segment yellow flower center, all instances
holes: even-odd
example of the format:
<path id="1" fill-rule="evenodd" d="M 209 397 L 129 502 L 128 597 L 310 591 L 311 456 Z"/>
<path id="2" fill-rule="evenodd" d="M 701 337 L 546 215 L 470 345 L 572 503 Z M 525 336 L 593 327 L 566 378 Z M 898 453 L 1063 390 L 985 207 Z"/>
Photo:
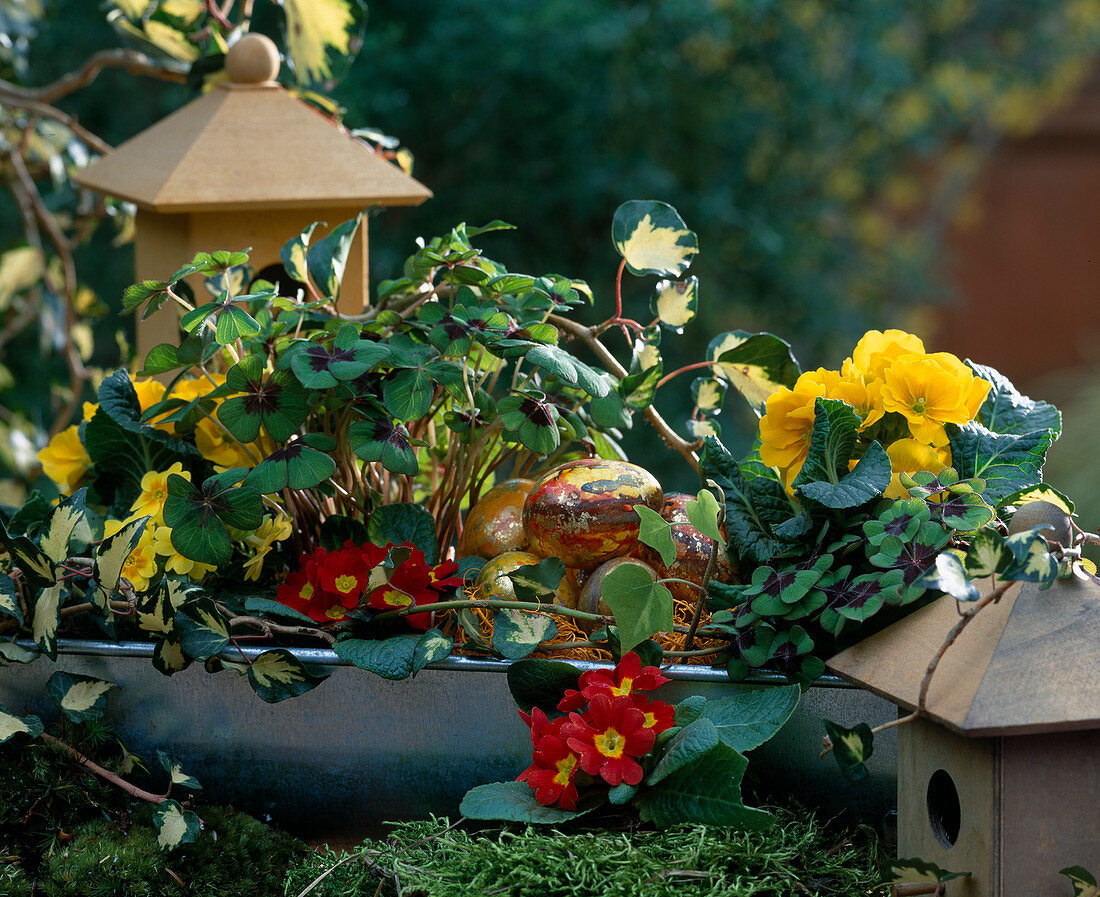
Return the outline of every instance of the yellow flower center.
<path id="1" fill-rule="evenodd" d="M 349 575 L 343 575 L 336 578 L 335 583 L 337 591 L 346 594 L 354 590 L 357 584 L 357 580 L 355 576 Z"/>
<path id="2" fill-rule="evenodd" d="M 655 713 L 651 712 L 646 712 L 644 719 L 644 728 L 652 728 L 656 724 L 657 720 Z"/>
<path id="3" fill-rule="evenodd" d="M 577 756 L 571 753 L 570 755 L 557 763 L 557 772 L 553 779 L 554 784 L 563 785 L 569 784 L 572 772 L 577 762 Z"/>
<path id="4" fill-rule="evenodd" d="M 612 728 L 594 738 L 594 743 L 598 751 L 603 755 L 610 758 L 618 758 L 623 755 L 625 748 L 626 740 L 622 735 Z"/>
<path id="5" fill-rule="evenodd" d="M 633 685 L 633 679 L 625 676 L 617 687 L 612 687 L 611 691 L 614 696 L 621 696 L 631 694 Z"/>
<path id="6" fill-rule="evenodd" d="M 314 588 L 312 584 L 307 582 L 301 589 L 299 593 L 300 598 L 305 601 L 309 601 L 312 599 L 314 592 Z"/>

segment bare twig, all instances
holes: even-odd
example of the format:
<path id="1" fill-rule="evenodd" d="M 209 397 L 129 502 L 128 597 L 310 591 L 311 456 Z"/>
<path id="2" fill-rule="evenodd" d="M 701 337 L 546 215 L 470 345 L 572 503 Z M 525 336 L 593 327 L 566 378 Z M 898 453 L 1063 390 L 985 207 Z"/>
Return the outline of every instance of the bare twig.
<path id="1" fill-rule="evenodd" d="M 153 794 L 137 787 L 127 782 L 116 774 L 100 766 L 83 754 L 65 742 L 48 733 L 42 732 L 40 737 L 74 760 L 80 765 L 92 773 L 115 785 L 133 797 L 156 804 L 160 804 L 166 800 L 166 796 Z"/>
<path id="2" fill-rule="evenodd" d="M 23 88 L 0 78 L 0 103 L 10 107 L 25 107 L 25 103 L 51 103 L 74 92 L 91 83 L 104 69 L 123 69 L 133 75 L 144 76 L 179 84 L 186 84 L 187 70 L 183 65 L 164 65 L 153 62 L 149 57 L 137 51 L 122 49 L 111 49 L 94 54 L 77 70 L 67 73 L 52 83 L 38 88 Z"/>

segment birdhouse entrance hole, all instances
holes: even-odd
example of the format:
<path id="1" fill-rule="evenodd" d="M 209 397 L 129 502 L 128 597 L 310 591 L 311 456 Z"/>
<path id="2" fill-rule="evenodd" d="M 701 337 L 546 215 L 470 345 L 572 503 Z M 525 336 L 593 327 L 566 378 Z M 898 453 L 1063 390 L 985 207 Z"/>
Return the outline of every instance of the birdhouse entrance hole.
<path id="1" fill-rule="evenodd" d="M 930 777 L 927 790 L 927 806 L 929 823 L 936 841 L 945 848 L 951 848 L 958 839 L 961 822 L 961 812 L 959 796 L 954 782 L 949 774 L 943 769 L 938 769 Z"/>
<path id="2" fill-rule="evenodd" d="M 258 280 L 264 280 L 278 285 L 281 296 L 294 296 L 299 289 L 306 292 L 306 285 L 290 276 L 283 264 L 279 263 L 273 263 L 264 267 L 255 274 L 250 284 L 250 291 Z"/>

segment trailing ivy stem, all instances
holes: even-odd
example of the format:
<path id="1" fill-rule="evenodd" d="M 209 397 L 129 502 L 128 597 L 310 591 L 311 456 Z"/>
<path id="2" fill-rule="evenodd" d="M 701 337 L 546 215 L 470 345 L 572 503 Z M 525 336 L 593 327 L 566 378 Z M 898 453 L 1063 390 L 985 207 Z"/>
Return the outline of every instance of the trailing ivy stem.
<path id="1" fill-rule="evenodd" d="M 524 602 L 501 599 L 457 599 L 452 601 L 438 602 L 426 605 L 414 605 L 376 615 L 371 620 L 380 620 L 398 618 L 418 613 L 457 609 L 489 609 L 498 608 L 522 610 L 572 617 L 578 619 L 607 623 L 614 623 L 614 616 L 585 612 L 557 604 L 548 604 L 536 602 Z"/>
<path id="2" fill-rule="evenodd" d="M 622 280 L 626 265 L 626 260 L 624 257 L 617 270 L 615 285 L 615 298 L 616 302 L 615 315 L 615 319 L 620 318 L 622 313 Z"/>
<path id="3" fill-rule="evenodd" d="M 606 347 L 595 338 L 591 329 L 571 320 L 552 314 L 550 321 L 561 330 L 579 340 L 595 354 L 613 376 L 620 381 L 627 376 L 627 372 Z M 700 470 L 698 457 L 695 453 L 693 445 L 678 435 L 663 418 L 654 406 L 650 405 L 644 411 L 644 415 L 665 443 L 683 457 L 697 474 Z"/>
<path id="4" fill-rule="evenodd" d="M 983 609 L 990 604 L 997 602 L 1013 584 L 1012 580 L 1000 584 L 992 592 L 980 599 L 974 607 L 965 614 L 960 619 L 951 630 L 938 651 L 929 664 L 921 684 L 916 711 L 920 715 L 926 712 L 926 702 L 931 680 L 942 658 L 972 619 Z"/>
<path id="5" fill-rule="evenodd" d="M 167 799 L 166 795 L 158 795 L 144 790 L 127 782 L 116 774 L 98 765 L 88 757 L 60 739 L 43 731 L 39 737 L 67 755 L 88 771 L 115 785 L 133 797 L 155 804 L 163 803 Z"/>
<path id="6" fill-rule="evenodd" d="M 689 657 L 713 655 L 728 650 L 728 644 L 716 647 L 707 648 L 678 650 L 667 650 L 663 651 L 664 656 L 677 657 Z"/>
<path id="7" fill-rule="evenodd" d="M 251 626 L 261 630 L 261 637 L 269 637 L 273 633 L 278 633 L 296 635 L 309 635 L 320 639 L 331 645 L 337 640 L 332 633 L 316 628 L 304 626 L 294 626 L 278 624 L 262 618 L 251 616 L 238 616 L 228 618 L 227 626 L 232 626 L 236 624 Z M 247 638 L 250 636 L 236 636 L 236 638 Z"/>
<path id="8" fill-rule="evenodd" d="M 688 634 L 685 640 L 685 650 L 692 650 L 694 643 L 694 639 L 701 620 L 709 585 L 716 567 L 720 542 L 715 538 L 712 542 L 710 555 L 694 610 Z M 720 535 L 725 518 L 725 499 L 724 492 L 713 479 L 708 479 L 706 485 L 715 488 L 719 493 L 716 522 L 717 528 Z"/>
<path id="9" fill-rule="evenodd" d="M 665 384 L 676 377 L 684 373 L 706 367 L 714 367 L 714 361 L 701 361 L 686 365 L 671 372 L 662 377 L 656 384 L 655 389 L 658 389 Z"/>

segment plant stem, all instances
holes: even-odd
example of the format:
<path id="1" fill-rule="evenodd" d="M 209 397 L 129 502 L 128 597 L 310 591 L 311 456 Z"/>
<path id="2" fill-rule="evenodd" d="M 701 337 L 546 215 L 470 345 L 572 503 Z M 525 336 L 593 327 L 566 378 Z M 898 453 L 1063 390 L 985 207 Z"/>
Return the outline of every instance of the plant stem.
<path id="1" fill-rule="evenodd" d="M 331 633 L 323 630 L 305 626 L 295 626 L 278 624 L 262 618 L 251 616 L 238 616 L 229 618 L 227 625 L 231 627 L 236 624 L 251 626 L 262 631 L 265 636 L 269 636 L 273 633 L 278 633 L 296 635 L 306 635 L 318 638 L 331 645 L 336 641 L 336 637 Z"/>
<path id="2" fill-rule="evenodd" d="M 45 741 L 67 755 L 90 772 L 115 785 L 133 797 L 159 805 L 167 799 L 167 795 L 156 795 L 139 788 L 127 782 L 116 774 L 100 766 L 65 742 L 43 731 L 40 736 Z"/>
<path id="3" fill-rule="evenodd" d="M 627 372 L 613 355 L 593 334 L 589 328 L 571 320 L 557 315 L 551 315 L 549 321 L 562 331 L 579 340 L 595 354 L 602 364 L 620 381 L 627 376 Z M 654 406 L 651 405 L 644 410 L 644 415 L 666 444 L 685 458 L 695 472 L 699 473 L 699 461 L 693 445 L 678 435 L 663 418 Z"/>
<path id="4" fill-rule="evenodd" d="M 524 602 L 502 599 L 456 599 L 456 600 L 427 604 L 415 605 L 379 614 L 371 619 L 376 620 L 399 618 L 413 614 L 456 609 L 482 609 L 503 608 L 555 614 L 608 624 L 614 622 L 613 616 L 585 612 L 557 604 L 547 604 L 536 602 Z"/>

